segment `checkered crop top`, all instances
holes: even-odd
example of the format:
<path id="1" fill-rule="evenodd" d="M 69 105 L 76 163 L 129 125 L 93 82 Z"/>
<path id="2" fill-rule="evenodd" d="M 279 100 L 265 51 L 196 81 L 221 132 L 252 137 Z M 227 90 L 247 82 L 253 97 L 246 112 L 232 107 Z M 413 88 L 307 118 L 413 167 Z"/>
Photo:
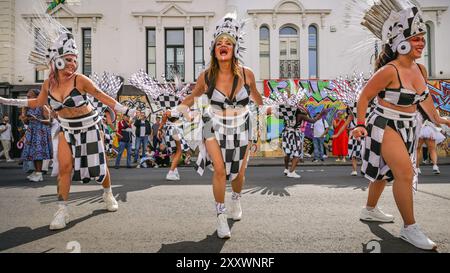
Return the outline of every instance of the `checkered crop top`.
<path id="1" fill-rule="evenodd" d="M 400 88 L 396 89 L 397 88 L 387 88 L 379 92 L 378 97 L 390 103 L 398 106 L 405 107 L 418 104 L 423 101 L 429 96 L 429 92 L 428 88 L 420 95 L 415 92 L 417 91 L 407 89 L 403 87 L 398 70 L 395 65 L 391 64 L 387 64 L 393 66 L 396 70 L 398 79 L 400 84 Z M 420 65 L 419 68 L 420 70 Z"/>
<path id="2" fill-rule="evenodd" d="M 76 87 L 76 75 L 74 81 L 74 86 L 71 92 L 64 98 L 63 102 L 61 102 L 57 100 L 51 95 L 51 91 L 49 89 L 49 96 L 48 101 L 50 106 L 56 111 L 58 111 L 64 108 L 76 108 L 80 107 L 89 103 L 88 99 L 86 94 L 82 94 Z"/>

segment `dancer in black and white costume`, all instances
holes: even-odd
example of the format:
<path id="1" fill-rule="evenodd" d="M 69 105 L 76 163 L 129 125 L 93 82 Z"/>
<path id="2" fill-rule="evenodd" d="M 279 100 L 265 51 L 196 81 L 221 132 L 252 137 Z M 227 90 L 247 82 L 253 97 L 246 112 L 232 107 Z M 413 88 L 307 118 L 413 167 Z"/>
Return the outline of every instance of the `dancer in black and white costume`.
<path id="1" fill-rule="evenodd" d="M 436 123 L 449 125 L 450 121 L 441 118 L 437 113 L 425 81 L 425 68 L 414 61 L 420 58 L 425 45 L 424 35 L 426 27 L 422 19 L 420 10 L 408 1 L 396 0 L 387 0 L 381 2 L 377 2 L 367 10 L 363 23 L 373 34 L 385 43 L 376 63 L 376 72 L 363 89 L 357 104 L 357 127 L 352 131 L 356 138 L 365 137 L 363 155 L 362 174 L 370 181 L 367 204 L 361 213 L 360 220 L 372 221 L 392 222 L 394 217 L 381 211 L 376 207 L 387 181 L 395 180 L 393 186 L 394 197 L 404 223 L 401 228 L 400 237 L 404 240 L 419 248 L 429 250 L 437 248 L 436 244 L 423 233 L 415 221 L 413 206 L 413 189 L 416 189 L 417 175 L 415 168 L 415 153 L 418 137 L 416 130 L 417 122 L 417 105 L 420 105 L 430 118 Z M 369 102 L 377 96 L 378 100 L 375 110 L 371 113 L 366 121 L 365 115 Z M 381 10 L 393 10 L 390 14 L 378 12 Z M 383 25 L 378 24 L 383 21 Z"/>
<path id="2" fill-rule="evenodd" d="M 58 135 L 58 145 L 54 147 L 58 153 L 57 157 L 59 170 L 58 177 L 58 209 L 50 225 L 51 230 L 64 228 L 69 221 L 69 215 L 67 207 L 67 203 L 71 181 L 79 181 L 86 183 L 93 179 L 102 184 L 104 190 L 103 199 L 109 212 L 118 210 L 118 204 L 111 191 L 111 181 L 105 158 L 104 146 L 98 123 L 101 119 L 89 102 L 87 94 L 91 95 L 114 110 L 131 116 L 135 115 L 136 111 L 123 106 L 97 88 L 89 78 L 81 74 L 76 73 L 78 66 L 78 51 L 72 34 L 54 19 L 47 14 L 41 18 L 33 20 L 34 24 L 42 23 L 38 29 L 39 35 L 31 34 L 30 38 L 38 38 L 37 42 L 32 44 L 34 49 L 31 53 L 29 59 L 39 69 L 50 68 L 49 78 L 44 81 L 40 94 L 36 99 L 10 99 L 0 98 L 0 104 L 34 108 L 42 106 L 48 103 L 57 114 L 60 127 L 60 131 Z"/>
<path id="3" fill-rule="evenodd" d="M 113 136 L 108 129 L 108 125 L 114 129 L 114 125 L 116 121 L 116 115 L 114 111 L 109 107 L 105 104 L 100 101 L 92 95 L 88 95 L 88 99 L 101 118 L 101 120 L 99 123 L 100 130 L 102 133 L 103 139 L 105 146 L 105 152 L 109 154 L 113 153 Z M 123 82 L 119 76 L 111 74 L 107 72 L 103 72 L 101 77 L 94 72 L 90 77 L 96 86 L 106 94 L 112 98 L 116 98 L 118 92 L 122 86 Z"/>
<path id="4" fill-rule="evenodd" d="M 322 112 L 313 119 L 309 117 L 306 109 L 303 105 L 305 102 L 305 90 L 301 89 L 294 93 L 288 89 L 284 92 L 277 90 L 273 91 L 269 97 L 264 99 L 264 103 L 267 105 L 272 105 L 273 112 L 272 113 L 279 118 L 282 118 L 284 122 L 284 128 L 281 133 L 282 139 L 282 148 L 285 154 L 284 163 L 285 161 L 285 167 L 284 174 L 290 178 L 298 178 L 302 177 L 296 172 L 296 167 L 302 155 L 303 145 L 302 136 L 299 129 L 304 121 L 307 121 L 313 123 L 321 118 Z M 291 161 L 291 167 L 288 166 Z"/>
<path id="5" fill-rule="evenodd" d="M 189 152 L 190 148 L 183 135 L 183 123 L 179 118 L 179 116 L 171 115 L 170 110 L 178 106 L 189 91 L 189 85 L 183 86 L 179 77 L 175 75 L 175 84 L 170 84 L 165 81 L 162 85 L 150 78 L 142 69 L 130 77 L 129 82 L 136 87 L 142 90 L 146 94 L 149 101 L 153 101 L 159 105 L 164 111 L 163 118 L 157 133 L 158 138 L 165 144 L 169 153 L 173 155 L 170 169 L 166 177 L 167 180 L 180 180 L 180 176 L 177 167 L 183 152 Z"/>
<path id="6" fill-rule="evenodd" d="M 231 234 L 228 224 L 224 199 L 225 199 L 226 180 L 231 180 L 232 192 L 232 218 L 239 221 L 243 215 L 240 203 L 241 193 L 245 177 L 245 171 L 247 166 L 249 141 L 253 137 L 250 132 L 249 111 L 250 98 L 259 105 L 263 103 L 261 95 L 257 90 L 253 72 L 249 69 L 240 65 L 239 59 L 243 50 L 243 23 L 237 21 L 235 14 L 229 14 L 219 21 L 214 32 L 214 39 L 211 45 L 211 59 L 209 67 L 198 77 L 197 83 L 191 94 L 170 114 L 179 113 L 189 115 L 188 110 L 194 103 L 195 98 L 206 94 L 209 103 L 199 121 L 198 127 L 201 134 L 199 141 L 199 154 L 196 167 L 198 173 L 202 174 L 207 166 L 212 162 L 214 168 L 213 181 L 213 192 L 216 203 L 217 221 L 217 234 L 219 238 L 230 238 Z"/>
<path id="7" fill-rule="evenodd" d="M 334 139 L 338 137 L 345 130 L 349 130 L 349 132 L 356 128 L 357 104 L 358 99 L 363 87 L 366 82 L 362 73 L 358 75 L 354 74 L 352 80 L 344 80 L 342 77 L 334 81 L 334 85 L 333 92 L 329 94 L 335 97 L 346 105 L 347 118 L 345 123 L 339 131 L 335 132 L 331 138 Z M 357 176 L 357 161 L 361 159 L 361 152 L 363 144 L 363 140 L 355 138 L 351 133 L 348 142 L 348 156 L 352 163 L 352 169 L 351 176 Z M 374 101 L 372 101 L 366 111 L 366 119 L 374 109 Z"/>

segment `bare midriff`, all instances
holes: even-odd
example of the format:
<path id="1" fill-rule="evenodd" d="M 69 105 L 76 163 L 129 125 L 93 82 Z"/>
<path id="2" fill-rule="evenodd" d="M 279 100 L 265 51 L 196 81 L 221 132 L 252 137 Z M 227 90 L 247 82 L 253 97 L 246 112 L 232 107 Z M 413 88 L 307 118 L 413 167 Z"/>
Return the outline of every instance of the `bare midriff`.
<path id="1" fill-rule="evenodd" d="M 58 111 L 57 112 L 57 113 L 59 117 L 68 119 L 80 117 L 88 114 L 93 111 L 93 109 L 91 105 L 89 104 L 74 108 L 64 108 Z"/>

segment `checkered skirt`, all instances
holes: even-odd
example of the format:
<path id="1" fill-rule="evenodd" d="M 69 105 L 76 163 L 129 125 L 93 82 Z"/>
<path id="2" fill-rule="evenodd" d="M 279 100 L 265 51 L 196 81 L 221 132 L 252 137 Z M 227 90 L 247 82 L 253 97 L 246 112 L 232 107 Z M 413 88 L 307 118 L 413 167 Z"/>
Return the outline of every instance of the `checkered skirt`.
<path id="1" fill-rule="evenodd" d="M 368 135 L 364 140 L 364 144 L 362 152 L 362 164 L 361 171 L 364 176 L 372 182 L 379 180 L 393 181 L 394 177 L 391 170 L 384 160 L 381 154 L 381 147 L 386 126 L 390 123 L 402 138 L 410 157 L 415 176 L 414 181 L 414 189 L 416 189 L 417 183 L 416 157 L 415 148 L 417 145 L 417 133 L 416 128 L 418 121 L 415 113 L 411 114 L 397 111 L 378 105 L 373 112 L 369 115 L 367 123 L 367 129 Z"/>
<path id="2" fill-rule="evenodd" d="M 164 128 L 165 132 L 164 137 L 164 144 L 166 145 L 168 152 L 172 154 L 176 152 L 176 141 L 180 141 L 181 143 L 182 152 L 186 152 L 190 150 L 190 148 L 187 142 L 183 136 L 182 127 L 182 125 L 177 126 L 179 125 L 173 123 L 167 122 Z"/>
<path id="3" fill-rule="evenodd" d="M 62 131 L 67 142 L 71 148 L 73 159 L 73 170 L 72 181 L 80 181 L 83 183 L 87 183 L 93 179 L 100 183 L 104 181 L 107 171 L 107 167 L 103 140 L 100 133 L 100 129 L 98 123 L 101 119 L 97 112 L 93 112 L 86 117 L 75 119 L 59 119 Z"/>
<path id="4" fill-rule="evenodd" d="M 203 141 L 213 137 L 217 140 L 221 150 L 226 172 L 226 179 L 230 181 L 234 180 L 238 175 L 243 164 L 246 159 L 245 156 L 249 142 L 250 122 L 248 108 L 247 111 L 243 111 L 243 114 L 236 118 L 232 117 L 220 117 L 207 110 L 202 119 L 202 127 Z M 199 155 L 195 167 L 196 171 L 201 175 L 203 175 L 205 169 L 211 162 L 207 153 L 204 142 L 199 147 Z"/>
<path id="5" fill-rule="evenodd" d="M 293 128 L 287 127 L 283 130 L 282 135 L 282 146 L 284 153 L 292 158 L 297 157 L 295 158 L 300 158 L 302 155 L 302 143 L 303 145 L 301 133 L 300 131 Z"/>

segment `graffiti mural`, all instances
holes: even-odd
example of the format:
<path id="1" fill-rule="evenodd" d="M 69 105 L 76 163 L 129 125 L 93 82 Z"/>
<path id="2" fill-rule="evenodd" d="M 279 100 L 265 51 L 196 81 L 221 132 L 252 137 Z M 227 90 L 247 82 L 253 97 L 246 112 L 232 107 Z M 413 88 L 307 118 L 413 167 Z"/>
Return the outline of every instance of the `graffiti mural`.
<path id="1" fill-rule="evenodd" d="M 432 96 L 434 103 L 436 107 L 439 111 L 441 115 L 446 115 L 446 116 L 450 115 L 450 80 L 432 80 L 428 81 L 428 87 Z"/>

